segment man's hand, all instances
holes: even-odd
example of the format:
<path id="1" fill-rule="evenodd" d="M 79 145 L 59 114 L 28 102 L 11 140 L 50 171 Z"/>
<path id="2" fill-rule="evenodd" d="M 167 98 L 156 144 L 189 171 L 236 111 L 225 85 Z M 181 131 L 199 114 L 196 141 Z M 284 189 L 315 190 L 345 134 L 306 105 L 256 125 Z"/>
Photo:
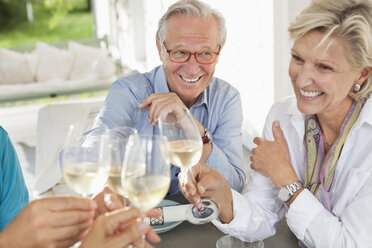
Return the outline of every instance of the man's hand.
<path id="1" fill-rule="evenodd" d="M 253 155 L 250 158 L 252 162 L 251 168 L 257 171 L 263 175 L 269 177 L 276 187 L 280 187 L 299 180 L 290 162 L 290 157 L 286 141 L 283 134 L 278 121 L 274 121 L 272 125 L 272 130 L 275 141 L 270 141 L 257 137 L 252 141 L 258 146 L 252 150 Z"/>
<path id="2" fill-rule="evenodd" d="M 81 248 L 92 248 L 99 247 L 122 248 L 134 243 L 138 242 L 142 234 L 145 234 L 146 236 L 151 242 L 157 243 L 161 240 L 145 222 L 137 222 L 137 219 L 142 215 L 138 209 L 133 208 L 131 209 L 122 209 L 114 211 L 98 217 L 86 238 L 82 242 Z M 158 217 L 161 213 L 156 210 L 151 210 L 147 213 L 149 217 Z M 145 245 L 146 248 L 153 247 L 146 242 Z"/>
<path id="3" fill-rule="evenodd" d="M 91 200 L 83 198 L 70 196 L 72 197 L 51 197 L 33 201 L 21 211 L 19 215 L 0 233 L 0 247 L 15 247 L 19 248 L 24 247 L 33 247 L 37 248 L 48 247 L 69 247 L 84 237 L 87 233 L 87 229 L 93 224 L 93 220 L 97 204 Z"/>
<path id="4" fill-rule="evenodd" d="M 138 106 L 139 108 L 148 110 L 148 122 L 152 124 L 154 126 L 158 124 L 158 118 L 162 116 L 166 116 L 167 114 L 178 110 L 178 109 L 185 108 L 187 107 L 185 105 L 176 93 L 171 92 L 169 93 L 162 93 L 152 94 L 147 98 Z"/>

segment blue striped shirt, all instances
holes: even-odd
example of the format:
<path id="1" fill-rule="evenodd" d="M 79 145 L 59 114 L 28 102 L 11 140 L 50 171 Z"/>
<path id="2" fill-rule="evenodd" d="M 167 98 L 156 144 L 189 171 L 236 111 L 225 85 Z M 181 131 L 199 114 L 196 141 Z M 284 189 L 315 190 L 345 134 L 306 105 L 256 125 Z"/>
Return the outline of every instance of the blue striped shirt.
<path id="1" fill-rule="evenodd" d="M 204 127 L 208 129 L 212 137 L 212 151 L 206 163 L 211 167 L 219 171 L 227 180 L 231 188 L 240 192 L 243 188 L 245 179 L 244 168 L 244 163 L 242 151 L 242 137 L 241 133 L 242 121 L 242 111 L 240 95 L 238 91 L 229 84 L 222 80 L 217 78 L 213 78 L 208 87 L 199 96 L 195 103 L 191 106 L 190 110 L 193 114 Z M 142 74 L 135 71 L 130 76 L 120 79 L 113 83 L 98 116 L 95 123 L 95 127 L 99 127 L 103 123 L 109 127 L 113 127 L 121 125 L 130 126 L 136 128 L 139 133 L 150 134 L 159 134 L 159 128 L 148 123 L 148 111 L 139 109 L 138 105 L 149 96 L 154 93 L 165 93 L 169 91 L 164 72 L 162 66 L 158 66 L 150 72 Z M 170 195 L 180 193 L 178 186 L 178 178 L 179 168 L 172 166 L 172 173 L 171 184 L 169 192 Z"/>

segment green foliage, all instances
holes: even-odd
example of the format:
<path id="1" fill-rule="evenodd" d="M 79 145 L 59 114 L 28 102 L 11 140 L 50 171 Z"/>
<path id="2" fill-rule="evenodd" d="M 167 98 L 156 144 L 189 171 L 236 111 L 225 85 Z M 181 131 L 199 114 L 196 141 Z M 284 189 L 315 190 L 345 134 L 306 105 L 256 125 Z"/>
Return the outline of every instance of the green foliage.
<path id="1" fill-rule="evenodd" d="M 79 1 L 75 0 L 73 8 L 53 30 L 50 30 L 49 25 L 52 14 L 49 9 L 46 9 L 44 3 L 37 1 L 33 2 L 34 16 L 34 22 L 32 23 L 25 21 L 9 28 L 0 31 L 0 47 L 9 47 L 33 45 L 38 41 L 49 42 L 53 42 L 65 40 L 87 38 L 93 37 L 94 35 L 92 27 L 93 23 L 93 18 L 91 14 L 87 9 L 86 1 Z M 16 0 L 8 0 L 12 2 Z"/>
<path id="2" fill-rule="evenodd" d="M 27 21 L 26 6 L 26 1 L 24 0 L 0 0 L 0 31 L 7 28 L 11 27 L 23 22 Z"/>
<path id="3" fill-rule="evenodd" d="M 45 0 L 44 3 L 45 7 L 52 13 L 52 17 L 49 21 L 49 29 L 53 29 L 62 22 L 68 13 L 72 10 L 73 6 L 73 0 Z"/>

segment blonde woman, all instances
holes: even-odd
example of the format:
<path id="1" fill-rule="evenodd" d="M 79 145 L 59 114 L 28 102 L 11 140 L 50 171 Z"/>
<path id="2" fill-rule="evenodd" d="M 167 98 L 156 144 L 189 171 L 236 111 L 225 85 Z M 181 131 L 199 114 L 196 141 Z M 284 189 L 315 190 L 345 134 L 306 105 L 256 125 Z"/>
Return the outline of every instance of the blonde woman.
<path id="1" fill-rule="evenodd" d="M 229 188 L 222 175 L 206 166 L 200 167 L 195 176 L 198 181 L 196 191 L 193 185 L 181 185 L 185 196 L 193 202 L 198 204 L 200 195 L 210 197 L 220 204 L 221 212 L 218 220 L 213 223 L 223 231 L 244 240 L 262 239 L 275 234 L 277 224 L 285 216 L 289 227 L 299 240 L 300 247 L 372 247 L 372 206 L 372 101 L 369 97 L 372 90 L 371 78 L 372 58 L 372 2 L 368 0 L 315 0 L 290 23 L 289 32 L 294 42 L 291 52 L 292 58 L 289 67 L 289 73 L 295 95 L 275 104 L 268 115 L 262 138 L 256 137 L 254 141 L 257 146 L 253 151 L 251 168 L 255 170 L 250 179 L 247 193 L 243 195 Z"/>

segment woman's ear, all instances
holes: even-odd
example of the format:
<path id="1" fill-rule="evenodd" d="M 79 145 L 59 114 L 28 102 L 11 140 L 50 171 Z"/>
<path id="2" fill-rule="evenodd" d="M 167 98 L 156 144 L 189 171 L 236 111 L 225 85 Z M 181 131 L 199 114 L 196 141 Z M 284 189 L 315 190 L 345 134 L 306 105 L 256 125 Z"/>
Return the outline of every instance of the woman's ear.
<path id="1" fill-rule="evenodd" d="M 372 68 L 368 67 L 367 67 L 363 69 L 362 70 L 358 79 L 357 78 L 357 83 L 359 83 L 361 85 L 365 82 L 368 77 L 369 77 L 372 70 Z"/>

